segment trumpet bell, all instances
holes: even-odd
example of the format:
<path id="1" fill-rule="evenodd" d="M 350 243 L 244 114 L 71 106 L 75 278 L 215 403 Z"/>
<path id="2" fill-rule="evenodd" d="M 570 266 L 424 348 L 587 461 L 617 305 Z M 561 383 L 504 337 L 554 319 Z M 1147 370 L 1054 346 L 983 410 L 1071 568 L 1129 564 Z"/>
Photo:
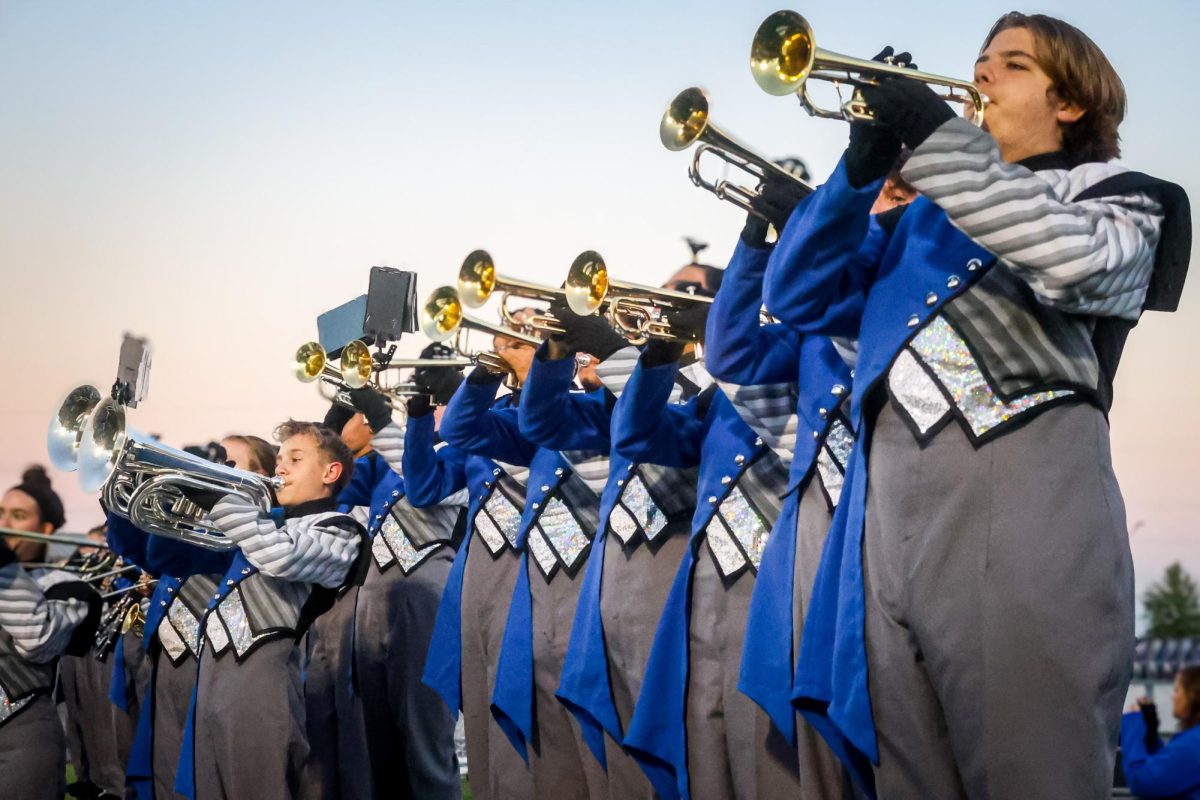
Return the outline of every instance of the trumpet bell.
<path id="1" fill-rule="evenodd" d="M 463 319 L 463 304 L 456 290 L 448 285 L 434 290 L 420 310 L 420 327 L 425 336 L 435 342 L 446 341 L 456 334 L 460 327 Z"/>
<path id="2" fill-rule="evenodd" d="M 456 285 L 462 304 L 470 308 L 478 308 L 485 304 L 496 288 L 496 271 L 494 261 L 486 250 L 475 250 L 467 256 L 459 272 Z"/>
<path id="3" fill-rule="evenodd" d="M 85 492 L 96 492 L 103 487 L 114 471 L 118 457 L 125 443 L 126 438 L 125 409 L 109 397 L 100 402 L 88 417 L 82 432 L 77 462 L 80 475 L 80 483 Z"/>
<path id="4" fill-rule="evenodd" d="M 574 313 L 584 316 L 594 313 L 599 309 L 608 295 L 609 287 L 608 271 L 604 260 L 598 252 L 588 250 L 578 255 L 570 267 L 565 285 L 565 292 L 568 305 Z"/>
<path id="5" fill-rule="evenodd" d="M 660 140 L 668 150 L 679 151 L 686 149 L 702 137 L 709 123 L 709 103 L 703 91 L 697 87 L 691 87 L 679 93 L 672 101 L 665 112 L 660 124 Z"/>
<path id="6" fill-rule="evenodd" d="M 327 355 L 325 349 L 318 342 L 310 341 L 298 348 L 294 356 L 293 367 L 296 378 L 302 382 L 311 382 L 317 380 L 324 372 L 327 362 Z"/>
<path id="7" fill-rule="evenodd" d="M 368 383 L 374 370 L 374 360 L 367 346 L 359 340 L 353 340 L 343 347 L 339 367 L 342 381 L 354 389 L 361 388 Z"/>
<path id="8" fill-rule="evenodd" d="M 802 85 L 814 66 L 818 53 L 812 27 L 800 13 L 788 10 L 781 10 L 770 15 L 761 23 L 752 41 L 751 54 L 751 68 L 754 79 L 760 88 L 771 95 L 783 96 L 796 92 Z"/>
<path id="9" fill-rule="evenodd" d="M 50 461 L 55 468 L 65 471 L 74 471 L 77 467 L 77 460 L 84 427 L 90 414 L 100 402 L 101 396 L 97 388 L 90 385 L 80 385 L 71 390 L 64 399 L 49 424 L 47 435 L 47 445 Z"/>

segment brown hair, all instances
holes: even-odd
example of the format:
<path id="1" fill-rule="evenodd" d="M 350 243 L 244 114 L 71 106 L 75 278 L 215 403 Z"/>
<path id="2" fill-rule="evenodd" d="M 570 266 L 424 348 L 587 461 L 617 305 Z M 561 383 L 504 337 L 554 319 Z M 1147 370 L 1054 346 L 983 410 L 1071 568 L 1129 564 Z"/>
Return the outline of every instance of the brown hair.
<path id="1" fill-rule="evenodd" d="M 274 475 L 277 455 L 276 448 L 268 442 L 260 437 L 249 435 L 235 434 L 223 437 L 227 440 L 233 440 L 245 445 L 251 450 L 251 460 L 249 466 L 251 472 L 263 472 L 268 476 Z"/>
<path id="2" fill-rule="evenodd" d="M 1187 704 L 1187 709 L 1184 716 L 1180 721 L 1181 730 L 1189 729 L 1200 724 L 1200 665 L 1193 665 L 1180 670 L 1179 679 Z"/>
<path id="3" fill-rule="evenodd" d="M 318 450 L 326 459 L 326 463 L 338 462 L 342 465 L 341 475 L 332 487 L 335 497 L 348 484 L 354 469 L 354 456 L 338 434 L 326 426 L 313 422 L 299 421 L 289 419 L 277 427 L 274 432 L 274 438 L 281 443 L 294 436 L 303 435 L 312 437 L 317 444 Z"/>
<path id="4" fill-rule="evenodd" d="M 1122 81 L 1100 48 L 1080 30 L 1061 20 L 1046 15 L 1009 12 L 998 19 L 984 41 L 984 50 L 1001 31 L 1021 27 L 1032 34 L 1036 47 L 1036 61 L 1049 77 L 1057 97 L 1084 110 L 1083 116 L 1074 123 L 1061 125 L 1064 151 L 1073 165 L 1095 161 L 1106 162 L 1120 156 L 1118 128 L 1125 116 L 1127 99 Z"/>

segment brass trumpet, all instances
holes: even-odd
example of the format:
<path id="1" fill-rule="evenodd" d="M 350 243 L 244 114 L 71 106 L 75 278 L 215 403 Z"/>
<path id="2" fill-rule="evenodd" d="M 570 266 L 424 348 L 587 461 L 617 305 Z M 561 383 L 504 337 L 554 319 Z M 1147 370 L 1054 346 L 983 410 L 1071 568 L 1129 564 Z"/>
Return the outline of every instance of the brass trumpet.
<path id="1" fill-rule="evenodd" d="M 457 277 L 456 286 L 459 297 L 463 305 L 468 308 L 481 308 L 497 290 L 502 292 L 500 303 L 500 316 L 505 323 L 514 329 L 541 331 L 549 333 L 560 333 L 564 332 L 553 315 L 546 313 L 533 315 L 522 320 L 517 320 L 508 306 L 508 297 L 513 296 L 551 303 L 564 301 L 564 292 L 560 289 L 498 275 L 492 258 L 486 250 L 475 250 L 464 260 Z"/>
<path id="2" fill-rule="evenodd" d="M 877 85 L 881 77 L 891 76 L 915 80 L 947 90 L 941 96 L 946 102 L 962 104 L 971 111 L 970 119 L 976 125 L 982 125 L 987 99 L 972 82 L 909 69 L 901 65 L 851 57 L 816 47 L 812 26 L 797 12 L 784 10 L 773 13 L 761 23 L 752 41 L 750 63 L 755 82 L 768 94 L 779 96 L 797 93 L 804 108 L 813 116 L 855 122 L 873 122 L 874 115 L 858 88 L 865 85 Z M 815 79 L 829 82 L 838 87 L 844 84 L 855 88 L 853 96 L 836 110 L 822 107 L 813 101 L 808 90 L 808 82 Z"/>
<path id="3" fill-rule="evenodd" d="M 478 330 L 496 336 L 504 336 L 524 343 L 536 348 L 541 345 L 541 339 L 526 333 L 519 332 L 502 325 L 487 322 L 464 314 L 462 301 L 455 287 L 443 286 L 435 290 L 421 307 L 419 315 L 421 331 L 429 338 L 436 342 L 446 341 L 453 338 L 455 350 L 473 363 L 507 375 L 510 387 L 516 383 L 516 377 L 510 365 L 497 353 L 489 351 L 472 351 L 467 347 L 464 337 L 466 330 Z"/>
<path id="4" fill-rule="evenodd" d="M 760 193 L 758 189 L 745 186 L 723 179 L 708 181 L 702 176 L 700 163 L 703 156 L 709 153 L 756 179 L 756 186 L 760 186 L 769 178 L 797 184 L 805 194 L 811 193 L 812 187 L 791 173 L 750 149 L 712 124 L 709 115 L 709 101 L 702 89 L 692 86 L 676 95 L 662 117 L 659 130 L 661 143 L 669 150 L 681 151 L 700 141 L 694 151 L 688 175 L 695 186 L 704 189 L 750 213 L 762 218 L 761 214 L 750 204 Z"/>
<path id="5" fill-rule="evenodd" d="M 329 358 L 323 346 L 317 342 L 307 342 L 297 349 L 293 359 L 293 369 L 297 379 L 303 382 L 311 382 L 321 378 L 331 380 L 351 388 L 361 388 L 368 383 L 374 372 L 375 367 L 374 360 L 366 345 L 354 339 L 343 348 L 339 366 L 336 370 L 329 363 Z"/>
<path id="6" fill-rule="evenodd" d="M 566 282 L 566 296 L 569 307 L 577 314 L 605 313 L 614 327 L 633 344 L 640 344 L 651 338 L 692 340 L 692 336 L 682 336 L 671 329 L 668 312 L 699 304 L 712 304 L 712 298 L 667 289 L 611 280 L 604 259 L 596 251 L 585 251 L 579 255 L 571 265 Z"/>

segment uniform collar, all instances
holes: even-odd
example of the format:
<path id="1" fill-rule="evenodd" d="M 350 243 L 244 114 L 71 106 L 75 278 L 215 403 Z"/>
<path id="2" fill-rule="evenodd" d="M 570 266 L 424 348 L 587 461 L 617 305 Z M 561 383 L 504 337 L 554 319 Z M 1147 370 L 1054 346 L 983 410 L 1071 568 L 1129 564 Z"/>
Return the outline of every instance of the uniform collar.
<path id="1" fill-rule="evenodd" d="M 283 508 L 283 515 L 284 519 L 290 519 L 319 513 L 336 511 L 337 507 L 337 501 L 335 497 L 328 497 L 304 502 L 293 506 Z"/>
<path id="2" fill-rule="evenodd" d="M 1053 169 L 1070 170 L 1072 165 L 1067 158 L 1065 152 L 1060 150 L 1046 153 L 1037 154 L 1018 161 L 1017 164 L 1025 167 L 1034 172 Z"/>

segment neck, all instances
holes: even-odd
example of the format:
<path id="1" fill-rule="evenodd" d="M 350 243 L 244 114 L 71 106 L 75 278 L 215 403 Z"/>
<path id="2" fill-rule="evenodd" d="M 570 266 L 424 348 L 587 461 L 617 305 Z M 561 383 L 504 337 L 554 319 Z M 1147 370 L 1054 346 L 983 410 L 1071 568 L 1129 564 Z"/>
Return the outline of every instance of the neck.
<path id="1" fill-rule="evenodd" d="M 365 456 L 374 450 L 372 446 L 369 442 L 353 454 L 356 459 Z"/>
<path id="2" fill-rule="evenodd" d="M 337 505 L 336 500 L 331 494 L 322 497 L 295 503 L 284 507 L 284 518 L 291 518 L 335 510 Z"/>

